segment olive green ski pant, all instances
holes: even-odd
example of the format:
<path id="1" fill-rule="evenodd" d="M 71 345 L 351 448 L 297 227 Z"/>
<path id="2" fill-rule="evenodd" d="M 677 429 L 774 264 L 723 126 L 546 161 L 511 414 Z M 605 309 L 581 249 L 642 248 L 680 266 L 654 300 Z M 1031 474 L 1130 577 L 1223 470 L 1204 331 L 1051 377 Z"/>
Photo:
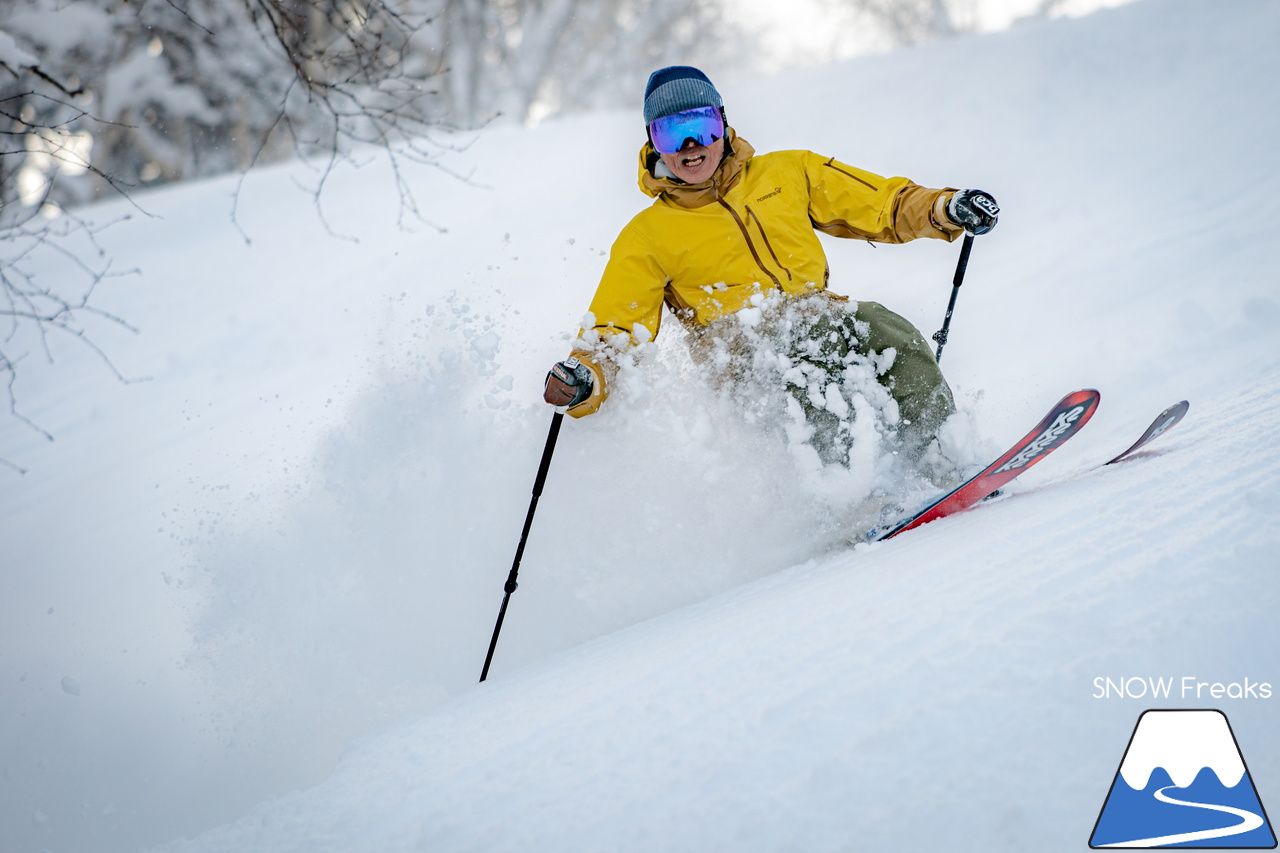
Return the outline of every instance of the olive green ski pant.
<path id="1" fill-rule="evenodd" d="M 909 455 L 916 455 L 934 438 L 942 424 L 955 410 L 953 395 L 930 348 L 919 330 L 903 317 L 875 302 L 837 303 L 818 315 L 801 339 L 794 340 L 792 357 L 818 366 L 834 379 L 843 371 L 852 356 L 884 356 L 887 350 L 893 349 L 892 364 L 877 378 L 899 406 L 897 441 L 901 449 Z M 815 407 L 803 389 L 793 388 L 793 394 L 805 410 L 806 418 L 815 428 L 813 444 L 825 462 L 846 455 L 848 448 L 840 446 L 837 416 L 827 409 Z M 817 343 L 817 347 L 805 346 L 804 340 Z"/>
<path id="2" fill-rule="evenodd" d="M 796 400 L 814 433 L 808 440 L 824 463 L 847 464 L 852 443 L 852 398 L 860 390 L 847 385 L 867 381 L 878 382 L 897 404 L 899 418 L 888 426 L 894 446 L 910 458 L 919 457 L 955 409 L 952 393 L 923 335 L 906 319 L 875 302 L 851 302 L 825 291 L 765 304 L 749 318 L 746 312 L 695 331 L 690 340 L 695 361 L 719 366 L 718 372 L 735 387 L 750 410 L 758 408 L 762 384 L 769 385 L 772 365 L 783 364 L 782 380 L 788 395 Z"/>

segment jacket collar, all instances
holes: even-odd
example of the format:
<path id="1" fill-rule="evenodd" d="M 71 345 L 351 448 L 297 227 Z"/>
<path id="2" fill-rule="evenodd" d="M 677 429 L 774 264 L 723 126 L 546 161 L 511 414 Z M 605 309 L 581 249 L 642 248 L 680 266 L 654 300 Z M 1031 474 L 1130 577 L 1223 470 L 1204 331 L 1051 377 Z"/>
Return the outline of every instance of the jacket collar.
<path id="1" fill-rule="evenodd" d="M 657 177 L 654 173 L 654 166 L 662 161 L 650 142 L 645 143 L 640 152 L 639 163 L 639 183 L 641 190 L 651 197 L 664 197 L 680 207 L 695 208 L 703 206 L 723 197 L 740 180 L 745 163 L 755 154 L 754 148 L 745 140 L 738 136 L 731 126 L 726 131 L 726 144 L 729 152 L 710 178 L 697 184 L 688 184 L 673 177 Z"/>

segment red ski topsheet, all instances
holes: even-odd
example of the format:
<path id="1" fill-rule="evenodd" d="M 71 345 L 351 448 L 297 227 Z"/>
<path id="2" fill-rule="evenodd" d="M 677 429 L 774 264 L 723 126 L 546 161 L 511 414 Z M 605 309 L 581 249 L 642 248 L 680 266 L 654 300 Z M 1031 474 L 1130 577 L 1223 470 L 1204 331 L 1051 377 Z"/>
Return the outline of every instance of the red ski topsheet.
<path id="1" fill-rule="evenodd" d="M 912 517 L 904 520 L 876 539 L 883 540 L 974 505 L 1042 459 L 1073 436 L 1095 413 L 1101 394 L 1094 389 L 1084 389 L 1070 394 L 1063 398 L 1038 425 L 1008 451 L 981 472 Z"/>

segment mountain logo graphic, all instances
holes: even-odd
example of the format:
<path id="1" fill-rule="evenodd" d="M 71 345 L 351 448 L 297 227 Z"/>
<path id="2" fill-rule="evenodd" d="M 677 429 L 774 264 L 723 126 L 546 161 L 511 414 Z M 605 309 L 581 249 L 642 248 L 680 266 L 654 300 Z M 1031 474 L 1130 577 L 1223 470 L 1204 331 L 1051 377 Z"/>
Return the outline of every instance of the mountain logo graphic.
<path id="1" fill-rule="evenodd" d="M 1219 710 L 1147 710 L 1140 716 L 1095 825 L 1089 846 L 1095 849 L 1126 848 L 1276 849 L 1277 841 L 1226 716 Z"/>

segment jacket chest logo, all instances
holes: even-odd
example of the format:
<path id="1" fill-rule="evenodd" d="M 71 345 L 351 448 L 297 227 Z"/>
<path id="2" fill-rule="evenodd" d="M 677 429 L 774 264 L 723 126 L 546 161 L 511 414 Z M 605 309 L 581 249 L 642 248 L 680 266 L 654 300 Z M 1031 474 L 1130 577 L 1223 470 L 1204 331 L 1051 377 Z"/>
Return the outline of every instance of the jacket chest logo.
<path id="1" fill-rule="evenodd" d="M 779 195 L 783 192 L 781 187 L 774 187 L 771 192 L 765 194 L 755 199 L 757 203 L 763 202 L 769 199 Z"/>

